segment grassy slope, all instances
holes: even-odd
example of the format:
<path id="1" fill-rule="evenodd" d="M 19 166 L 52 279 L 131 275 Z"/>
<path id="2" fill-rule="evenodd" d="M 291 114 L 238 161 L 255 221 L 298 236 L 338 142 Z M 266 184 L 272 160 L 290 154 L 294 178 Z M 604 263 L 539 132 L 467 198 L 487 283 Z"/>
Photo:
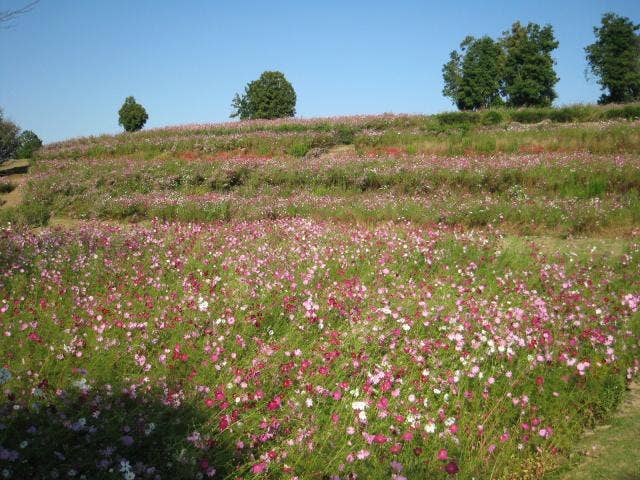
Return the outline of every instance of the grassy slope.
<path id="1" fill-rule="evenodd" d="M 510 116 L 536 114 L 535 110 L 502 112 L 503 123 L 487 127 L 467 114 L 430 117 L 412 116 L 358 117 L 304 121 L 294 120 L 186 127 L 74 140 L 48 146 L 42 151 L 33 171 L 33 180 L 25 190 L 29 212 L 9 211 L 3 217 L 23 219 L 32 224 L 44 224 L 50 215 L 87 219 L 143 220 L 155 217 L 191 221 L 273 218 L 299 216 L 353 221 L 410 220 L 421 223 L 441 223 L 471 227 L 496 226 L 521 234 L 583 235 L 597 233 L 628 234 L 640 224 L 640 172 L 637 153 L 640 149 L 640 126 L 624 119 L 580 123 L 508 124 Z M 581 119 L 607 118 L 625 108 L 582 107 L 589 113 Z"/>

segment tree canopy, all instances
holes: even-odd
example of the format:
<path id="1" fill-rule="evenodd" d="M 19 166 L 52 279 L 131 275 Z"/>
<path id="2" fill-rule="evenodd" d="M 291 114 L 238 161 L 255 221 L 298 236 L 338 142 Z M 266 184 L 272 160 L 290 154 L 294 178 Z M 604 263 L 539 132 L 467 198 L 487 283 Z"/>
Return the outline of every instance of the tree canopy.
<path id="1" fill-rule="evenodd" d="M 460 52 L 456 51 L 451 52 L 449 61 L 443 67 L 444 95 L 450 97 L 460 110 L 465 110 L 492 107 L 505 103 L 510 106 L 549 106 L 556 97 L 554 86 L 559 80 L 554 69 L 554 61 L 550 53 L 558 47 L 551 25 L 543 26 L 532 23 L 524 26 L 517 22 L 497 41 L 487 36 L 480 38 L 468 37 L 460 44 Z"/>
<path id="2" fill-rule="evenodd" d="M 236 94 L 232 103 L 234 110 L 230 117 L 238 117 L 242 120 L 249 119 L 271 119 L 295 116 L 296 94 L 292 85 L 285 77 L 283 73 L 276 71 L 264 71 L 259 78 L 247 84 L 243 95 Z"/>
<path id="3" fill-rule="evenodd" d="M 2 109 L 0 109 L 0 163 L 1 163 L 14 156 L 19 144 L 18 138 L 19 128 L 16 124 L 5 118 Z"/>
<path id="4" fill-rule="evenodd" d="M 35 151 L 39 149 L 42 145 L 42 141 L 33 131 L 29 130 L 24 130 L 18 137 L 18 146 L 16 152 L 16 158 L 32 158 Z"/>
<path id="5" fill-rule="evenodd" d="M 445 83 L 443 94 L 451 98 L 460 110 L 472 110 L 497 106 L 503 103 L 501 96 L 502 79 L 504 66 L 504 54 L 499 44 L 489 37 L 485 36 L 479 39 L 468 37 L 460 44 L 461 53 L 454 51 L 450 53 L 450 60 L 443 68 L 443 75 Z"/>
<path id="6" fill-rule="evenodd" d="M 504 74 L 504 93 L 507 99 L 507 103 L 512 106 L 549 106 L 557 96 L 554 87 L 559 80 L 554 69 L 554 61 L 550 53 L 560 45 L 554 36 L 553 29 L 550 25 L 542 26 L 530 22 L 526 27 L 517 22 L 512 25 L 511 31 L 504 32 L 501 42 L 505 51 L 506 59 Z"/>
<path id="7" fill-rule="evenodd" d="M 136 102 L 134 96 L 128 96 L 119 111 L 119 124 L 128 132 L 133 132 L 142 129 L 148 118 L 147 112 L 142 105 Z"/>
<path id="8" fill-rule="evenodd" d="M 602 18 L 600 27 L 593 27 L 596 41 L 585 48 L 587 62 L 593 75 L 597 77 L 597 81 L 605 92 L 600 98 L 600 103 L 618 102 L 619 103 L 640 100 L 640 34 L 635 33 L 640 29 L 640 25 L 634 24 L 629 18 L 620 16 L 613 13 L 605 13 Z"/>

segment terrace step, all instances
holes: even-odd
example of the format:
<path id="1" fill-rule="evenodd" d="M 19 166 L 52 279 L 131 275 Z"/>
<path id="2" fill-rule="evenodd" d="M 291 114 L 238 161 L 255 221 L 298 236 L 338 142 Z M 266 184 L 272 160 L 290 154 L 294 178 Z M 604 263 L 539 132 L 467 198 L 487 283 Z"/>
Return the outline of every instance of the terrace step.
<path id="1" fill-rule="evenodd" d="M 23 187 L 28 180 L 29 161 L 25 160 L 11 160 L 0 166 L 0 177 L 4 183 L 5 182 L 15 185 L 15 188 L 11 191 L 5 194 L 0 194 L 0 209 L 6 209 L 14 207 L 18 205 L 22 202 L 23 192 Z"/>

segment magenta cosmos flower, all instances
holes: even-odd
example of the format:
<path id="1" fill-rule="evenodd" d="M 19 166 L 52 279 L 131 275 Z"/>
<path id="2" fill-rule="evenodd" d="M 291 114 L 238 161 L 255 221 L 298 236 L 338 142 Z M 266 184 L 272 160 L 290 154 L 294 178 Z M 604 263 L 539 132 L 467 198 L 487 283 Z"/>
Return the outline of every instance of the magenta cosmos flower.
<path id="1" fill-rule="evenodd" d="M 456 462 L 454 461 L 450 461 L 452 462 L 447 463 L 444 468 L 445 472 L 451 475 L 453 475 L 459 472 L 459 468 Z"/>

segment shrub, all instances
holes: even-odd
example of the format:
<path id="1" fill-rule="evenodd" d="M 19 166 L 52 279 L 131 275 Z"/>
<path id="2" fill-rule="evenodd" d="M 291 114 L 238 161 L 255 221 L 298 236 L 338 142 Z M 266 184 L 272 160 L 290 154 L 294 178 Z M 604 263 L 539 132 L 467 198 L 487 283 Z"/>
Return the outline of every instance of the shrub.
<path id="1" fill-rule="evenodd" d="M 465 111 L 461 111 L 457 112 L 447 112 L 436 115 L 438 122 L 444 125 L 469 124 L 474 124 L 478 123 L 480 117 L 479 113 L 475 112 Z"/>
<path id="2" fill-rule="evenodd" d="M 352 144 L 354 141 L 355 129 L 346 125 L 340 124 L 336 128 L 336 136 L 338 144 Z"/>
<path id="3" fill-rule="evenodd" d="M 147 112 L 142 105 L 138 104 L 133 96 L 128 96 L 119 111 L 119 124 L 123 127 L 125 131 L 130 132 L 139 131 L 145 124 L 148 118 Z"/>
<path id="4" fill-rule="evenodd" d="M 12 122 L 4 118 L 2 110 L 0 108 L 0 163 L 1 163 L 12 157 L 15 153 L 19 145 L 18 138 L 19 127 Z"/>
<path id="5" fill-rule="evenodd" d="M 42 141 L 33 131 L 29 130 L 25 130 L 19 135 L 18 140 L 19 145 L 16 151 L 16 157 L 22 159 L 31 159 L 33 155 L 42 145 Z"/>
<path id="6" fill-rule="evenodd" d="M 635 119 L 640 118 L 640 105 L 628 105 L 621 108 L 613 108 L 609 109 L 604 112 L 604 118 L 609 119 L 617 119 L 622 118 L 631 120 Z"/>
<path id="7" fill-rule="evenodd" d="M 549 118 L 553 121 L 559 123 L 565 123 L 585 120 L 590 115 L 590 111 L 587 107 L 579 106 L 570 106 L 566 107 L 552 109 L 549 113 Z"/>
<path id="8" fill-rule="evenodd" d="M 551 109 L 528 108 L 528 109 L 517 110 L 511 111 L 510 116 L 511 120 L 516 122 L 529 124 L 541 122 L 543 120 L 549 118 L 551 113 Z"/>
<path id="9" fill-rule="evenodd" d="M 503 120 L 503 116 L 501 112 L 493 110 L 490 110 L 483 113 L 481 119 L 481 123 L 484 125 L 495 125 L 500 124 Z"/>

